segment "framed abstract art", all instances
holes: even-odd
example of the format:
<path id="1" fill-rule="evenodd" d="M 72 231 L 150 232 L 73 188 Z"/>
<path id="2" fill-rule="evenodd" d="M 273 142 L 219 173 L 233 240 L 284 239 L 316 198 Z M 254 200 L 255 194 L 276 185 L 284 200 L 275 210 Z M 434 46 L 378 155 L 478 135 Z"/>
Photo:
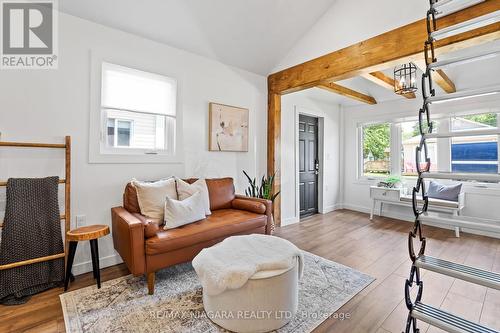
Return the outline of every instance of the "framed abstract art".
<path id="1" fill-rule="evenodd" d="M 248 152 L 248 133 L 249 113 L 248 109 L 216 103 L 209 103 L 209 151 L 221 151 L 244 152 Z"/>

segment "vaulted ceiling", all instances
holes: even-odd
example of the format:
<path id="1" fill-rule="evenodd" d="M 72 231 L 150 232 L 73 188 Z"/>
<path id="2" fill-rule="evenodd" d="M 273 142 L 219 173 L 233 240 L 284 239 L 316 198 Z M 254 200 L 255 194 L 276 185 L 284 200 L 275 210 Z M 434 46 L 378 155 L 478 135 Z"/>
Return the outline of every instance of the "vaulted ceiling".
<path id="1" fill-rule="evenodd" d="M 59 10 L 72 15 L 160 42 L 262 75 L 268 75 L 276 64 L 283 59 L 292 47 L 318 20 L 336 0 L 164 0 L 150 0 L 146 1 L 128 0 L 59 0 Z"/>
<path id="2" fill-rule="evenodd" d="M 265 76 L 291 60 L 306 61 L 298 57 L 310 54 L 309 59 L 337 49 L 413 21 L 424 16 L 425 1 L 395 9 L 400 0 L 382 0 L 376 4 L 369 0 L 313 0 L 150 0 L 146 1 L 128 0 L 59 0 L 60 10 L 66 13 L 176 47 L 246 70 Z M 307 94 L 311 97 L 325 102 L 351 106 L 406 98 L 395 94 L 389 85 L 393 69 L 389 68 L 376 74 L 384 79 L 385 83 L 370 77 L 356 77 L 334 83 L 327 87 L 308 89 Z M 488 60 L 445 69 L 446 75 L 458 90 L 488 85 L 500 84 L 500 78 L 492 68 L 500 68 L 500 56 Z M 500 41 L 479 47 L 500 50 Z M 386 20 L 393 10 L 401 14 L 398 20 Z M 374 8 L 380 8 L 381 14 L 368 20 Z M 444 93 L 441 87 L 436 84 L 437 93 Z M 361 6 L 372 10 L 359 12 Z M 455 56 L 469 52 L 463 49 L 459 54 L 447 55 Z M 416 98 L 421 96 L 417 91 Z"/>

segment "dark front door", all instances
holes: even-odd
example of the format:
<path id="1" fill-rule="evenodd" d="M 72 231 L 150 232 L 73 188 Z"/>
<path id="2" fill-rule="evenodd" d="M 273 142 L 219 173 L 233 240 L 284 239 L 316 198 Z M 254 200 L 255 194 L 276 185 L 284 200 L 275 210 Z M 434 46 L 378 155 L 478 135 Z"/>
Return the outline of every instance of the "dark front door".
<path id="1" fill-rule="evenodd" d="M 300 217 L 303 217 L 318 213 L 318 172 L 319 168 L 318 157 L 318 119 L 310 116 L 300 115 L 299 120 L 299 183 L 300 205 Z"/>

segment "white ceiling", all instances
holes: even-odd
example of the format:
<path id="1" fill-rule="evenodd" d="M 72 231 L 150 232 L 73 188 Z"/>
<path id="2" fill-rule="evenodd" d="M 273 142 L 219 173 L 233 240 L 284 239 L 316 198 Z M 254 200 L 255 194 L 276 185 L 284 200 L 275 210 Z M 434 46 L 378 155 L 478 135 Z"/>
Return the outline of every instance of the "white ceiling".
<path id="1" fill-rule="evenodd" d="M 298 39 L 308 31 L 336 0 L 164 0 L 150 0 L 146 1 L 128 0 L 59 0 L 59 9 L 66 13 L 163 43 L 223 62 L 261 75 L 268 75 L 272 69 L 287 53 Z"/>

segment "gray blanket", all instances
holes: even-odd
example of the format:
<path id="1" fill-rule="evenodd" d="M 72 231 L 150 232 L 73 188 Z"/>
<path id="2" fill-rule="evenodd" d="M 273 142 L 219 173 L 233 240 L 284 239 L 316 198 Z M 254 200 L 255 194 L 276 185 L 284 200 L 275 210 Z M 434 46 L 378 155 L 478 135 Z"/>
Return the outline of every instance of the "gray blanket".
<path id="1" fill-rule="evenodd" d="M 65 252 L 61 235 L 60 214 L 58 200 L 58 177 L 43 178 L 9 179 L 7 184 L 5 217 L 0 246 L 0 264 L 6 264 Z M 37 263 L 0 271 L 0 303 L 9 305 L 26 303 L 33 294 L 59 285 L 64 278 L 64 258 Z"/>

